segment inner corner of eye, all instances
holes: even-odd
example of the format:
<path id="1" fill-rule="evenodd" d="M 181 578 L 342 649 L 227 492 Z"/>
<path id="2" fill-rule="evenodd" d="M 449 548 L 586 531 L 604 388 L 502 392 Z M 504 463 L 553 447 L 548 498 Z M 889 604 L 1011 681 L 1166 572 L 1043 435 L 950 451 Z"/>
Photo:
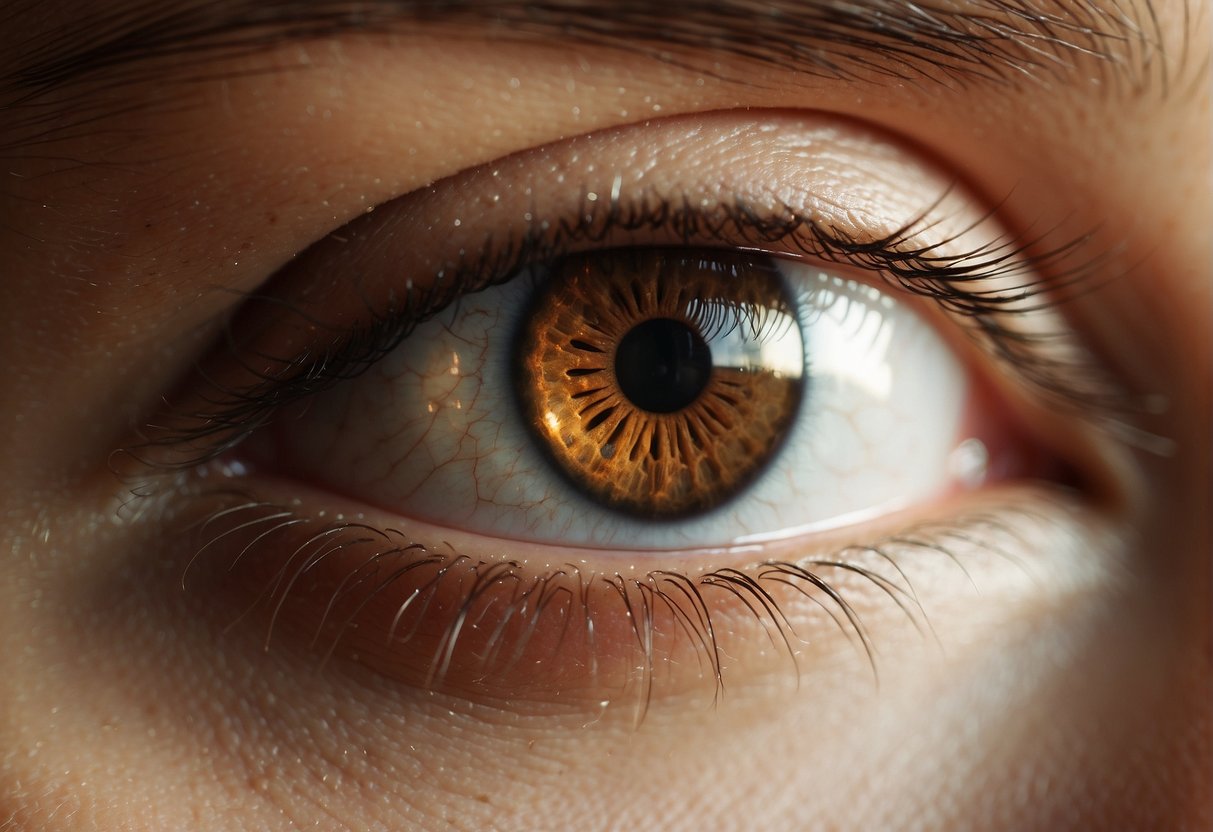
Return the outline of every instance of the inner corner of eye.
<path id="1" fill-rule="evenodd" d="M 314 397 L 300 416 L 272 425 L 272 467 L 400 518 L 507 542 L 629 551 L 697 548 L 805 534 L 928 503 L 1008 477 L 1033 474 L 1022 434 L 937 328 L 903 299 L 830 267 L 742 250 L 644 247 L 579 252 L 530 269 L 533 280 L 512 280 L 463 296 L 440 315 L 421 322 L 368 373 L 358 375 Z"/>

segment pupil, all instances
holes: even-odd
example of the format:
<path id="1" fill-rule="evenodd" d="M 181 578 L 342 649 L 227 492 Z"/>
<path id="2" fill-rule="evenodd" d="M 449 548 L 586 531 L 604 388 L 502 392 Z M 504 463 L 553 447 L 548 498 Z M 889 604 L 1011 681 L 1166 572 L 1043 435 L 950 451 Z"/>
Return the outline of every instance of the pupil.
<path id="1" fill-rule="evenodd" d="M 654 318 L 636 325 L 619 341 L 615 358 L 615 374 L 619 388 L 630 401 L 642 410 L 658 413 L 670 413 L 683 409 L 695 401 L 708 382 L 713 367 L 710 347 L 699 334 L 681 321 L 667 318 Z"/>

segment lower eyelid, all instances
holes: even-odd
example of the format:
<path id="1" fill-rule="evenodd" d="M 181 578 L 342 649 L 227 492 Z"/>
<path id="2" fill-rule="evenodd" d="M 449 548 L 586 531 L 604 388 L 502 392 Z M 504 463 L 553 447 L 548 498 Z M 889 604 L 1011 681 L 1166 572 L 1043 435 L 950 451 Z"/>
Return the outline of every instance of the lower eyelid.
<path id="1" fill-rule="evenodd" d="M 607 702 L 642 708 L 652 701 L 713 700 L 727 687 L 840 673 L 869 685 L 902 643 L 926 649 L 957 634 L 934 632 L 939 610 L 964 609 L 964 627 L 1014 614 L 1018 606 L 1076 590 L 1108 565 L 1088 558 L 1089 537 L 1098 524 L 1072 492 L 1039 485 L 1008 484 L 853 529 L 768 545 L 702 552 L 689 568 L 684 553 L 639 555 L 629 564 L 609 568 L 555 547 L 520 550 L 516 559 L 491 554 L 495 543 L 368 512 L 364 507 L 246 473 L 217 491 L 218 462 L 188 503 L 194 522 L 183 580 L 187 591 L 230 601 L 218 608 L 223 624 L 250 629 L 271 649 L 297 652 L 305 662 L 335 661 L 412 689 L 519 707 L 593 709 Z"/>

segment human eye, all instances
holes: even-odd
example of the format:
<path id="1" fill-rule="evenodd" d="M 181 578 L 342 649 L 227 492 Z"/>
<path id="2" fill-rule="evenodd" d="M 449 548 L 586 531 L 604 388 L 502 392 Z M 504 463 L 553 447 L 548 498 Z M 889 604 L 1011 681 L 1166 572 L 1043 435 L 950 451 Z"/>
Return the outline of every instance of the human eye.
<path id="1" fill-rule="evenodd" d="M 195 553 L 188 569 L 230 571 L 270 638 L 276 628 L 310 631 L 322 647 L 420 688 L 480 698 L 585 696 L 594 703 L 642 701 L 698 685 L 716 693 L 766 643 L 781 647 L 761 663 L 800 673 L 847 651 L 877 669 L 870 619 L 926 628 L 929 611 L 911 574 L 948 586 L 959 576 L 1018 591 L 1038 576 L 1004 551 L 1010 538 L 1083 521 L 1075 484 L 1099 474 L 1101 447 L 1049 422 L 1048 407 L 1074 412 L 1104 394 L 1052 301 L 1082 274 L 1065 244 L 1033 256 L 977 198 L 939 169 L 877 131 L 804 115 L 722 113 L 652 122 L 560 142 L 482 165 L 391 201 L 319 240 L 237 310 L 218 349 L 183 386 L 171 410 L 131 453 L 155 466 L 179 471 L 172 487 L 192 494 Z"/>
<path id="2" fill-rule="evenodd" d="M 0 829 L 39 829 L 1203 829 L 1211 827 L 1210 357 L 1209 3 L 1204 0 L 921 0 L 697 0 L 664 4 L 607 0 L 310 0 L 136 3 L 53 0 L 5 4 L 0 44 Z"/>

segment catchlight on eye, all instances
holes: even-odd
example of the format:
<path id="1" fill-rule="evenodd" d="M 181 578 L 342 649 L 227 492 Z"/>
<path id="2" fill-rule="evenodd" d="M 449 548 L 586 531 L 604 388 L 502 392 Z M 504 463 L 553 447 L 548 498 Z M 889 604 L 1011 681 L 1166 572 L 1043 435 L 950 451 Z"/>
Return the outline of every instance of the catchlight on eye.
<path id="1" fill-rule="evenodd" d="M 651 520 L 689 515 L 712 509 L 739 493 L 762 470 L 785 439 L 803 397 L 805 352 L 794 304 L 785 283 L 768 259 L 727 252 L 700 254 L 648 249 L 634 249 L 573 256 L 556 264 L 525 319 L 516 348 L 518 403 L 538 444 L 573 486 L 604 506 Z"/>

